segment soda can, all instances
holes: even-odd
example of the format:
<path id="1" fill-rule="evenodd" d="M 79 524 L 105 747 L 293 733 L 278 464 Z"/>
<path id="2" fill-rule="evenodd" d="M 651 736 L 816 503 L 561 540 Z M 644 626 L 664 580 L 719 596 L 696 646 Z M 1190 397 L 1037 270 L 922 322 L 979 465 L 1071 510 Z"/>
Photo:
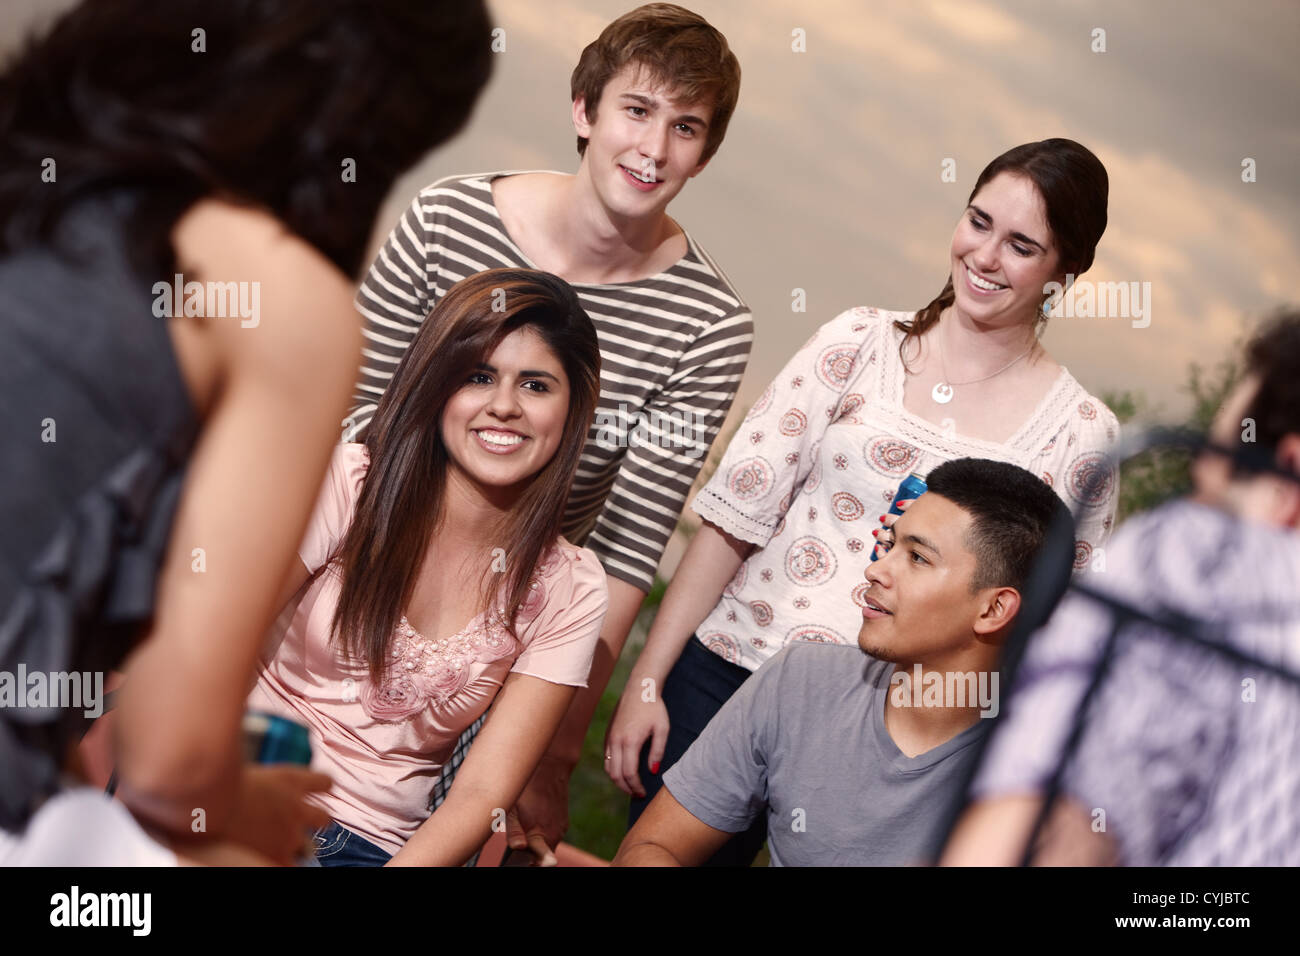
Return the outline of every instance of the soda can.
<path id="1" fill-rule="evenodd" d="M 888 514 L 901 515 L 902 509 L 898 506 L 900 501 L 908 500 L 917 498 L 927 490 L 927 485 L 924 479 L 916 473 L 911 473 L 901 482 L 888 510 Z M 873 546 L 870 560 L 873 562 L 877 560 L 877 554 Z"/>
<path id="2" fill-rule="evenodd" d="M 248 712 L 242 720 L 242 736 L 245 759 L 250 762 L 265 764 L 287 763 L 309 766 L 311 762 L 311 749 L 308 731 L 306 727 L 277 715 L 261 712 Z"/>

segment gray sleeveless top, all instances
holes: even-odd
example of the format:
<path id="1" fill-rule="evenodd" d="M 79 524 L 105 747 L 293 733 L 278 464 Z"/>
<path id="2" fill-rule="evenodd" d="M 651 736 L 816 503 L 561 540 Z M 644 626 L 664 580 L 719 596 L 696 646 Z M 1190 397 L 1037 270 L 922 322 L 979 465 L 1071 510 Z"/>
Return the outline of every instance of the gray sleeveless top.
<path id="1" fill-rule="evenodd" d="M 186 461 L 197 431 L 196 415 L 173 354 L 166 321 L 152 315 L 153 283 L 169 277 L 139 275 L 128 266 L 123 249 L 125 222 L 135 199 L 127 192 L 83 201 L 59 222 L 54 247 L 32 245 L 0 259 L 0 423 L 0 725 L 0 829 L 19 830 L 41 802 L 58 788 L 63 757 L 89 725 L 90 703 L 71 693 L 74 675 L 106 671 L 118 665 L 139 638 L 153 613 L 156 580 L 174 515 Z"/>

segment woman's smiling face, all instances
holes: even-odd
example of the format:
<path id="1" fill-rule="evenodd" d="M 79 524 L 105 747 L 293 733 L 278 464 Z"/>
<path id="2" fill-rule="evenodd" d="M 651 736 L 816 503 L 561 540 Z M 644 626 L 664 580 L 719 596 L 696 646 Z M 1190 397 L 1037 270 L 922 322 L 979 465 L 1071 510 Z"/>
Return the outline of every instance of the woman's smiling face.
<path id="1" fill-rule="evenodd" d="M 956 308 L 976 323 L 1001 326 L 1036 321 L 1045 295 L 1044 286 L 1051 281 L 1064 281 L 1059 271 L 1059 258 L 1047 220 L 1044 203 L 1034 183 L 1023 175 L 1003 171 L 976 192 L 954 232 L 951 245 L 951 266 Z"/>
<path id="2" fill-rule="evenodd" d="M 562 440 L 569 409 L 569 383 L 562 364 L 537 332 L 526 326 L 508 334 L 485 361 L 467 375 L 464 383 L 443 408 L 440 433 L 450 459 L 450 479 L 491 498 L 532 478 L 550 462 Z"/>

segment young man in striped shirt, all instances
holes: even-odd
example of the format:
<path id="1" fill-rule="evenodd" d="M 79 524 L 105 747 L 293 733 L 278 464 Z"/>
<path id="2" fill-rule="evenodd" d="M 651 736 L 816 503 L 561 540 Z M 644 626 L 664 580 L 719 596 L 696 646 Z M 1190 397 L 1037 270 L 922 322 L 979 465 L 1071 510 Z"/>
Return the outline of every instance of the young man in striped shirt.
<path id="1" fill-rule="evenodd" d="M 539 268 L 571 282 L 599 332 L 602 354 L 602 393 L 596 418 L 571 493 L 563 533 L 599 554 L 609 579 L 610 604 L 586 690 L 579 692 L 545 758 L 517 805 L 522 831 L 512 815 L 508 835 L 513 846 L 526 836 L 529 848 L 545 863 L 567 827 L 568 782 L 590 721 L 705 455 L 731 406 L 747 362 L 753 335 L 750 311 L 713 261 L 666 212 L 669 203 L 706 165 L 720 145 L 738 97 L 740 69 L 723 36 L 702 18 L 678 6 L 659 3 L 641 7 L 612 22 L 584 51 L 570 81 L 580 162 L 576 175 L 545 172 L 499 173 L 445 178 L 421 191 L 390 235 L 360 289 L 356 304 L 366 320 L 365 358 L 346 441 L 365 427 L 414 333 L 443 292 L 466 275 L 497 267 Z M 434 791 L 432 805 L 441 803 L 478 723 L 462 739 Z"/>

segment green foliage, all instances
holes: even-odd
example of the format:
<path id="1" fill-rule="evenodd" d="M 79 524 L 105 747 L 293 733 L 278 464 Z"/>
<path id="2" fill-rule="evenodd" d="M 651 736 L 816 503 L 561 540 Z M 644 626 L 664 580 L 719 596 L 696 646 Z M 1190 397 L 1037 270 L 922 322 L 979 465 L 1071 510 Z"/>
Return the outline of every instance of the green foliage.
<path id="1" fill-rule="evenodd" d="M 629 798 L 612 783 L 604 769 L 604 743 L 606 730 L 632 667 L 644 646 L 645 637 L 668 583 L 657 576 L 643 605 L 600 701 L 583 743 L 582 754 L 570 782 L 570 828 L 565 838 L 569 843 L 606 860 L 612 859 L 626 833 Z"/>

